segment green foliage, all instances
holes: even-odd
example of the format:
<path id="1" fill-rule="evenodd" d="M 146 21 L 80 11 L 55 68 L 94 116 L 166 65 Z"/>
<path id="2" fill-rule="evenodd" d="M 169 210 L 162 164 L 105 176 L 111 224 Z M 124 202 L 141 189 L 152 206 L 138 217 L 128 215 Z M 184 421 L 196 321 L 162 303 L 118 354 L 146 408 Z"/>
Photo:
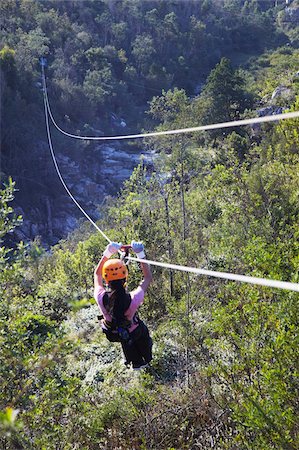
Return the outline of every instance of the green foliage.
<path id="1" fill-rule="evenodd" d="M 133 43 L 132 47 L 132 55 L 136 61 L 137 69 L 140 74 L 145 75 L 148 71 L 150 62 L 152 58 L 155 53 L 155 50 L 151 36 L 145 34 L 143 35 L 137 35 Z"/>
<path id="2" fill-rule="evenodd" d="M 18 413 L 19 415 L 19 410 L 10 407 L 6 407 L 5 411 L 0 411 L 0 425 L 1 435 L 0 442 L 5 445 L 5 448 L 10 449 L 18 447 L 22 445 L 22 442 L 20 436 L 20 431 L 22 428 L 22 423 L 17 419 Z"/>
<path id="3" fill-rule="evenodd" d="M 204 123 L 218 123 L 237 120 L 245 109 L 245 108 L 249 109 L 252 105 L 252 99 L 248 92 L 247 93 L 243 86 L 244 82 L 236 70 L 234 70 L 230 62 L 227 58 L 222 58 L 220 62 L 211 72 L 207 79 L 207 82 L 203 91 L 203 95 L 206 99 L 207 103 L 207 107 L 205 114 Z M 217 133 L 213 132 L 215 134 L 223 134 L 223 130 L 221 130 Z"/>
<path id="4" fill-rule="evenodd" d="M 0 236 L 1 242 L 0 303 L 0 446 L 9 449 L 109 449 L 124 448 L 149 449 L 296 449 L 298 440 L 298 332 L 298 293 L 223 281 L 212 277 L 197 277 L 153 267 L 153 281 L 140 312 L 148 324 L 154 339 L 154 361 L 145 374 L 133 373 L 122 367 L 120 346 L 106 341 L 97 323 L 98 308 L 92 299 L 93 271 L 107 242 L 84 226 L 46 253 L 38 241 L 12 246 L 10 237 L 21 220 L 9 205 L 14 196 L 15 183 L 10 180 L 0 193 Z M 0 58 L 6 114 L 4 120 L 4 170 L 25 175 L 24 160 L 34 166 L 42 146 L 28 152 L 32 145 L 32 131 L 24 117 L 41 121 L 40 95 L 35 86 L 39 54 L 49 54 L 50 84 L 58 116 L 81 130 L 88 121 L 105 129 L 111 112 L 134 114 L 149 101 L 149 115 L 158 125 L 158 130 L 191 126 L 206 122 L 231 120 L 250 113 L 253 96 L 270 95 L 280 82 L 297 94 L 297 50 L 288 45 L 264 54 L 239 71 L 235 65 L 285 39 L 274 23 L 277 16 L 288 35 L 292 34 L 279 11 L 266 2 L 233 0 L 194 2 L 92 2 L 36 2 L 5 0 L 0 5 L 5 30 Z M 99 224 L 111 239 L 128 243 L 133 239 L 143 240 L 150 259 L 268 278 L 298 282 L 298 193 L 298 120 L 263 126 L 257 138 L 250 129 L 232 130 L 227 135 L 215 134 L 213 143 L 204 135 L 172 137 L 146 141 L 149 148 L 157 151 L 151 174 L 141 163 L 115 198 L 108 201 Z M 128 287 L 133 289 L 141 279 L 139 266 L 131 263 Z M 292 106 L 289 98 L 277 103 L 298 111 L 298 98 Z M 188 98 L 200 82 L 199 96 Z M 93 122 L 100 111 L 101 121 Z"/>
<path id="5" fill-rule="evenodd" d="M 270 50 L 286 40 L 276 20 L 281 8 L 274 8 L 271 3 L 236 1 L 232 2 L 213 0 L 199 2 L 194 0 L 180 4 L 174 1 L 159 1 L 155 3 L 131 0 L 114 3 L 107 1 L 93 1 L 82 3 L 48 0 L 43 2 L 6 0 L 1 2 L 1 15 L 3 26 L 1 41 L 1 101 L 4 112 L 2 119 L 4 131 L 1 135 L 2 169 L 5 174 L 14 176 L 20 188 L 20 204 L 25 213 L 34 221 L 44 222 L 44 211 L 41 218 L 32 216 L 39 208 L 40 194 L 45 197 L 54 192 L 59 193 L 55 178 L 51 176 L 53 168 L 50 161 L 46 165 L 40 158 L 43 152 L 45 136 L 38 58 L 45 54 L 48 58 L 48 86 L 54 115 L 61 127 L 83 134 L 87 129 L 100 130 L 106 134 L 115 134 L 119 129 L 111 120 L 112 113 L 125 118 L 129 133 L 145 126 L 152 128 L 152 123 L 142 114 L 151 98 L 163 92 L 185 91 L 187 97 L 202 92 L 208 74 L 223 57 L 230 58 L 234 67 L 246 63 L 251 56 L 258 56 L 266 50 Z M 230 100 L 229 116 L 238 117 L 245 107 L 250 106 L 250 92 L 254 91 L 255 85 L 248 91 L 247 87 L 241 85 L 239 71 L 234 69 L 227 80 L 227 95 L 225 107 Z M 217 111 L 217 99 L 204 99 L 190 115 L 184 114 L 176 121 L 182 126 L 195 125 L 211 118 L 222 120 Z M 54 142 L 58 153 L 68 154 L 79 164 L 86 159 L 86 142 L 69 147 L 63 139 Z M 54 217 L 62 205 L 59 201 L 51 204 Z M 288 55 L 284 53 L 284 69 L 280 71 L 280 77 L 285 71 Z M 288 33 L 295 27 L 289 26 L 284 31 Z M 47 230 L 41 238 L 49 239 Z M 219 97 L 218 106 L 224 103 Z M 260 80 L 264 90 L 265 80 Z M 246 104 L 242 94 L 246 94 Z"/>
<path id="6" fill-rule="evenodd" d="M 175 87 L 174 91 L 162 91 L 162 95 L 159 97 L 153 97 L 153 98 L 150 104 L 150 108 L 148 112 L 152 117 L 160 122 L 165 123 L 173 122 L 178 115 L 182 113 L 186 108 L 188 104 L 188 99 L 184 90 L 180 90 Z"/>
<path id="7" fill-rule="evenodd" d="M 253 87 L 255 92 L 259 92 L 262 97 L 271 99 L 270 98 L 273 92 L 277 86 L 282 86 L 291 89 L 294 95 L 298 95 L 298 83 L 296 74 L 297 72 L 299 53 L 297 48 L 288 47 L 284 46 L 272 52 L 268 52 L 251 62 L 249 69 L 254 76 Z M 290 104 L 288 101 L 290 99 L 284 99 L 284 104 L 281 106 L 286 106 Z"/>
<path id="8" fill-rule="evenodd" d="M 296 319 L 295 295 L 281 293 L 270 296 L 265 290 L 255 294 L 244 287 L 241 296 L 231 285 L 223 293 L 226 303 L 223 307 L 216 307 L 213 324 L 213 330 L 218 337 L 210 342 L 211 351 L 225 352 L 226 357 L 216 363 L 217 377 L 226 383 L 224 394 L 233 410 L 233 415 L 239 425 L 236 442 L 250 443 L 248 448 L 267 448 L 271 444 L 276 448 L 296 448 L 298 433 L 296 422 L 296 406 L 295 402 L 296 382 L 296 350 L 298 337 L 294 331 Z"/>
<path id="9" fill-rule="evenodd" d="M 8 83 L 9 87 L 13 88 L 15 87 L 16 79 L 16 70 L 15 55 L 15 51 L 7 46 L 8 45 L 5 45 L 0 52 L 0 69 Z"/>
<path id="10" fill-rule="evenodd" d="M 22 219 L 19 215 L 17 218 L 14 214 L 12 217 L 13 207 L 8 206 L 8 203 L 14 199 L 15 184 L 10 177 L 8 182 L 0 192 L 1 205 L 0 214 L 0 235 L 1 243 L 3 238 L 7 233 L 11 233 L 16 227 L 22 223 Z"/>
<path id="11" fill-rule="evenodd" d="M 35 30 L 31 30 L 27 33 L 21 33 L 20 39 L 16 47 L 16 59 L 19 65 L 21 65 L 25 71 L 31 71 L 36 74 L 36 69 L 38 65 L 38 60 L 40 56 L 48 54 L 49 50 L 50 39 L 45 35 L 41 28 L 37 27 Z"/>
<path id="12" fill-rule="evenodd" d="M 100 71 L 99 70 L 95 71 L 88 71 L 85 78 L 83 87 L 84 91 L 89 99 L 94 103 L 103 105 L 112 94 L 114 90 L 112 82 L 112 75 L 111 71 L 107 68 Z"/>
<path id="13" fill-rule="evenodd" d="M 15 230 L 17 226 L 21 225 L 23 217 L 14 215 L 13 208 L 9 204 L 14 198 L 15 184 L 10 177 L 8 182 L 0 192 L 0 270 L 0 291 L 1 297 L 7 291 L 15 275 L 14 271 L 11 270 L 11 266 L 17 258 L 17 254 L 10 248 L 6 245 L 4 245 L 4 239 Z"/>

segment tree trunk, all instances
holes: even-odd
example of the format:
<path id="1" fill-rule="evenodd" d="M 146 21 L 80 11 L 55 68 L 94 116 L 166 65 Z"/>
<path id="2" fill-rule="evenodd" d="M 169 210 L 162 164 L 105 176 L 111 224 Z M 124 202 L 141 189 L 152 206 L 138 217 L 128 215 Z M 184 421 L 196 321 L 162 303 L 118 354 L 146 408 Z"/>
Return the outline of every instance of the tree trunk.
<path id="1" fill-rule="evenodd" d="M 170 222 L 169 209 L 168 200 L 168 196 L 167 193 L 164 197 L 165 205 L 166 221 L 167 227 L 167 233 L 168 249 L 168 253 L 170 261 L 172 261 L 173 254 L 172 243 L 170 233 Z M 170 295 L 174 297 L 174 287 L 173 272 L 174 271 L 170 270 Z"/>
<path id="2" fill-rule="evenodd" d="M 48 232 L 48 236 L 51 237 L 53 236 L 52 222 L 52 218 L 51 207 L 50 201 L 48 197 L 46 197 L 46 201 L 47 215 L 47 220 Z"/>

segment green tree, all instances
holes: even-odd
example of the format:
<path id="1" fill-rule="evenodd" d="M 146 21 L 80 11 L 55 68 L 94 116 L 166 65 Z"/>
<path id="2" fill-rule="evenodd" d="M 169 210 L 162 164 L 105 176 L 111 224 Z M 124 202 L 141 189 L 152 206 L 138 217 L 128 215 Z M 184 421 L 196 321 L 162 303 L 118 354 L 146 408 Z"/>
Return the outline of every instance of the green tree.
<path id="1" fill-rule="evenodd" d="M 147 34 L 143 34 L 141 35 L 137 35 L 132 45 L 132 54 L 136 62 L 136 66 L 138 71 L 140 75 L 146 76 L 148 70 L 154 56 L 156 52 L 153 40 L 151 36 Z"/>
<path id="2" fill-rule="evenodd" d="M 27 33 L 21 33 L 19 41 L 16 47 L 16 60 L 19 67 L 32 73 L 37 73 L 38 67 L 38 61 L 40 57 L 48 54 L 49 50 L 50 39 L 46 36 L 44 32 L 38 26 L 38 28 L 31 30 Z"/>
<path id="3" fill-rule="evenodd" d="M 129 37 L 129 30 L 128 25 L 126 22 L 122 21 L 117 23 L 112 24 L 111 31 L 113 35 L 114 41 L 117 48 L 127 48 Z"/>
<path id="4" fill-rule="evenodd" d="M 113 97 L 115 90 L 114 91 L 115 82 L 111 70 L 108 66 L 101 70 L 88 70 L 84 80 L 83 87 L 84 92 L 92 103 L 101 107 L 105 104 L 111 104 L 111 97 Z"/>
<path id="5" fill-rule="evenodd" d="M 162 95 L 158 97 L 156 95 L 150 103 L 150 107 L 148 113 L 156 120 L 164 124 L 168 124 L 171 122 L 173 123 L 186 109 L 188 105 L 188 99 L 186 94 L 184 90 L 180 90 L 176 88 L 172 91 L 170 90 L 166 92 L 162 90 Z"/>
<path id="6" fill-rule="evenodd" d="M 4 75 L 6 83 L 9 88 L 14 89 L 16 86 L 16 77 L 17 75 L 16 70 L 15 55 L 15 51 L 7 46 L 4 46 L 0 52 L 0 69 L 1 71 Z M 2 88 L 3 90 L 3 85 Z"/>
<path id="7" fill-rule="evenodd" d="M 230 61 L 226 58 L 222 58 L 221 60 L 211 72 L 208 78 L 202 94 L 207 102 L 207 108 L 203 119 L 205 124 L 214 123 L 220 123 L 239 119 L 245 108 L 250 108 L 252 104 L 252 98 L 246 91 L 244 88 L 244 82 L 238 73 L 238 71 L 233 68 Z M 225 134 L 226 132 L 222 130 L 217 132 L 212 132 L 215 134 Z"/>

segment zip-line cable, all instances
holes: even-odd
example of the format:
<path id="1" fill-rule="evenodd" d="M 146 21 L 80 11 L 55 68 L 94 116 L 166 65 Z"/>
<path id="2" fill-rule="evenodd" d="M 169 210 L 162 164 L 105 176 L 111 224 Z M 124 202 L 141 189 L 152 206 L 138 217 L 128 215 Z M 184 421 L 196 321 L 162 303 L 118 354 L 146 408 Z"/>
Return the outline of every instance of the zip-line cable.
<path id="1" fill-rule="evenodd" d="M 110 244 L 112 242 L 111 241 L 108 237 L 97 225 L 90 217 L 81 206 L 72 194 L 65 182 L 62 176 L 58 166 L 53 148 L 50 130 L 47 109 L 45 91 L 44 92 L 44 97 L 43 95 L 44 101 L 45 117 L 48 140 L 52 158 L 54 163 L 55 168 L 59 178 L 63 186 L 70 197 L 76 205 L 84 215 L 89 221 L 102 235 Z M 42 65 L 42 69 L 44 72 L 44 68 Z"/>
<path id="2" fill-rule="evenodd" d="M 248 276 L 230 273 L 213 271 L 209 270 L 161 262 L 145 259 L 140 259 L 135 257 L 127 256 L 129 260 L 141 263 L 146 263 L 150 265 L 176 270 L 192 273 L 196 275 L 204 275 L 223 279 L 230 280 L 271 287 L 299 292 L 299 284 L 295 283 Z M 62 176 L 57 163 L 52 143 L 49 121 L 48 112 L 50 112 L 47 106 L 47 97 L 44 71 L 44 67 L 42 64 L 43 86 L 43 95 L 47 135 L 50 149 L 55 168 L 61 182 L 66 191 L 75 204 L 89 221 L 106 240 L 110 243 L 112 242 L 109 238 L 97 225 L 84 210 L 72 194 L 65 182 Z"/>
<path id="3" fill-rule="evenodd" d="M 225 279 L 230 280 L 271 287 L 295 291 L 299 293 L 299 284 L 295 283 L 282 281 L 249 276 L 223 272 L 214 271 L 179 265 L 167 263 L 160 262 L 144 259 L 140 259 L 133 257 L 129 256 L 128 259 L 134 261 L 147 263 L 147 264 L 165 268 L 187 272 L 192 273 L 196 275 L 202 275 Z"/>
<path id="4" fill-rule="evenodd" d="M 98 141 L 111 140 L 119 140 L 143 138 L 189 133 L 201 131 L 205 131 L 225 128 L 229 128 L 268 122 L 273 122 L 281 120 L 299 118 L 299 111 L 295 111 L 267 116 L 238 120 L 194 127 L 170 130 L 129 135 L 107 136 L 80 136 L 69 133 L 59 127 L 56 122 L 52 113 L 48 99 L 45 75 L 43 70 L 43 79 L 45 88 L 46 102 L 49 115 L 53 124 L 59 132 L 67 136 L 75 139 L 86 140 L 94 140 Z"/>

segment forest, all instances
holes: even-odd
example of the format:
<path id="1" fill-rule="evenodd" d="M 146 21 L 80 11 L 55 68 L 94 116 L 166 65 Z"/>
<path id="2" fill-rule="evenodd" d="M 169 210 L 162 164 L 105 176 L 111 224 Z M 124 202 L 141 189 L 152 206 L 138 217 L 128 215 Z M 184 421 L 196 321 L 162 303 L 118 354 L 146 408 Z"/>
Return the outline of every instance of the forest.
<path id="1" fill-rule="evenodd" d="M 299 448 L 298 358 L 298 292 L 249 284 L 152 267 L 153 280 L 140 311 L 153 339 L 153 360 L 148 368 L 136 373 L 124 366 L 119 343 L 110 343 L 100 329 L 98 306 L 93 297 L 93 272 L 108 242 L 89 222 L 80 218 L 71 233 L 66 227 L 49 239 L 49 207 L 53 222 L 68 200 L 50 158 L 45 126 L 39 58 L 45 55 L 49 97 L 55 118 L 64 130 L 79 135 L 114 135 L 177 129 L 299 110 L 299 0 L 263 0 L 102 0 L 2 0 L 0 7 L 1 24 L 0 51 L 1 87 L 0 289 L 0 449 L 7 450 L 163 450 L 295 450 Z M 121 148 L 128 153 L 139 150 L 141 158 L 130 176 L 107 195 L 105 203 L 99 194 L 95 200 L 98 208 L 97 225 L 115 242 L 130 243 L 132 239 L 143 241 L 148 259 L 211 270 L 299 283 L 299 143 L 298 118 L 256 125 L 152 138 L 127 143 Z M 53 131 L 53 144 L 58 152 L 76 163 L 72 183 L 94 170 L 93 183 L 105 183 L 96 172 L 103 163 L 95 143 L 74 141 Z M 139 263 L 129 263 L 128 290 L 133 289 L 142 280 Z M 30 239 L 21 231 L 27 221 L 34 225 L 37 218 L 44 226 L 31 229 Z M 152 164 L 145 164 L 141 154 L 147 150 L 152 156 Z M 75 205 L 69 207 L 69 214 L 80 217 Z"/>

